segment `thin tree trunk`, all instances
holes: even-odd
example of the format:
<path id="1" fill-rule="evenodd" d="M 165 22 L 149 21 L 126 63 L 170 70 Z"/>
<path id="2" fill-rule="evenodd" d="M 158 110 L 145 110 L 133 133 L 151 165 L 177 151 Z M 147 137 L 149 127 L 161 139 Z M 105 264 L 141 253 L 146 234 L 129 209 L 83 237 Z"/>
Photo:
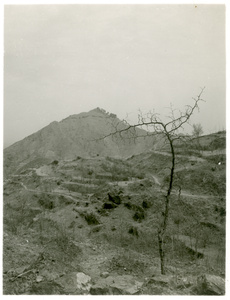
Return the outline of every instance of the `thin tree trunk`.
<path id="1" fill-rule="evenodd" d="M 174 175 L 175 159 L 175 154 L 172 140 L 171 140 L 170 136 L 167 135 L 168 139 L 170 143 L 172 158 L 172 163 L 171 167 L 170 180 L 166 198 L 165 203 L 165 209 L 163 215 L 163 220 L 161 228 L 159 228 L 158 233 L 159 252 L 160 256 L 161 266 L 161 274 L 165 275 L 165 259 L 164 242 L 164 238 L 167 227 L 168 220 L 169 206 L 170 197 L 172 188 Z"/>

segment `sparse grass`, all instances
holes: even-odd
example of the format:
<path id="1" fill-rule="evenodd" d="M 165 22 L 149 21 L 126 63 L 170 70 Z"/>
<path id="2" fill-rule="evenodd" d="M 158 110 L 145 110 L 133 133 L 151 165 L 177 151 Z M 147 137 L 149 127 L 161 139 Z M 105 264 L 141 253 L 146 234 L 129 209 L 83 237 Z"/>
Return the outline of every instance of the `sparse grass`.
<path id="1" fill-rule="evenodd" d="M 100 250 L 112 249 L 113 256 L 104 267 L 108 267 L 109 271 L 121 274 L 145 275 L 152 262 L 147 257 L 159 259 L 157 231 L 160 222 L 162 209 L 164 205 L 164 193 L 152 181 L 147 179 L 135 181 L 124 187 L 112 187 L 106 183 L 115 180 L 120 181 L 135 178 L 143 178 L 148 172 L 154 174 L 161 179 L 168 173 L 167 168 L 170 162 L 170 156 L 153 153 L 148 153 L 135 156 L 126 161 L 109 158 L 99 161 L 79 158 L 74 164 L 68 161 L 62 169 L 62 162 L 54 163 L 55 169 L 61 170 L 61 179 L 55 180 L 55 189 L 58 181 L 60 187 L 68 187 L 70 191 L 82 193 L 82 198 L 78 205 L 66 206 L 74 203 L 65 196 L 50 196 L 46 193 L 34 195 L 24 201 L 20 197 L 13 199 L 16 189 L 23 191 L 20 182 L 21 178 L 14 178 L 15 183 L 9 185 L 6 191 L 4 202 L 4 230 L 16 238 L 20 237 L 25 240 L 25 235 L 29 236 L 29 250 L 35 245 L 50 255 L 50 260 L 45 261 L 44 265 L 54 264 L 62 266 L 63 262 L 67 263 L 76 262 L 82 250 L 74 245 L 81 241 L 100 245 Z M 182 189 L 189 193 L 202 193 L 223 195 L 219 197 L 203 199 L 182 197 L 178 201 L 178 195 L 171 195 L 169 224 L 164 242 L 166 253 L 166 268 L 169 274 L 183 275 L 192 274 L 197 275 L 204 272 L 223 276 L 225 265 L 225 216 L 226 212 L 224 194 L 225 196 L 225 162 L 226 156 L 208 156 L 204 162 L 191 163 L 185 155 L 189 153 L 198 157 L 203 155 L 195 150 L 187 149 L 177 160 L 178 166 L 188 165 L 195 169 L 181 170 L 175 178 L 175 185 L 182 185 Z M 211 249 L 211 255 L 200 258 L 183 243 L 172 237 L 179 234 L 196 239 L 197 248 Z M 42 285 L 35 283 L 35 274 L 31 291 L 35 294 L 48 293 L 46 284 Z M 36 178 L 28 178 L 28 187 L 38 186 L 42 189 L 45 179 Z M 69 208 L 73 215 L 71 220 L 65 220 L 66 216 L 57 220 L 57 212 L 61 207 L 65 213 Z M 120 205 L 109 203 L 107 193 L 114 195 L 120 195 L 122 201 Z M 15 290 L 18 294 L 26 292 L 21 282 Z M 94 193 L 92 199 L 96 199 L 97 203 L 87 199 L 87 193 Z M 51 283 L 51 293 L 58 292 L 58 287 L 53 287 Z M 16 256 L 12 251 L 13 247 L 9 247 L 5 250 Z M 216 166 L 216 160 L 223 162 L 220 166 Z M 71 267 L 67 267 L 66 272 L 74 271 Z M 76 184 L 67 185 L 67 181 L 71 181 Z M 114 208 L 109 210 L 108 203 Z M 30 281 L 27 277 L 23 284 Z M 13 285 L 8 285 L 9 289 L 13 289 Z M 178 150 L 183 149 L 178 146 Z"/>
<path id="2" fill-rule="evenodd" d="M 179 171 L 177 176 L 175 177 L 174 186 L 182 186 L 182 190 L 188 190 L 195 193 L 219 195 L 223 195 L 224 196 L 226 192 L 226 178 L 224 173 L 220 174 L 217 176 L 213 175 L 215 174 L 211 171 L 211 168 L 207 168 L 203 166 L 199 169 L 194 170 L 194 169 Z M 169 179 L 169 176 L 166 176 L 164 180 L 167 183 Z"/>
<path id="3" fill-rule="evenodd" d="M 112 259 L 108 264 L 107 269 L 108 267 L 109 272 L 115 272 L 119 274 L 120 275 L 126 274 L 130 274 L 134 275 L 136 274 L 140 275 L 140 273 L 145 273 L 147 268 L 149 267 L 149 264 L 143 261 L 138 254 L 133 251 L 125 250 L 127 251 L 121 251 L 117 256 L 112 258 Z"/>

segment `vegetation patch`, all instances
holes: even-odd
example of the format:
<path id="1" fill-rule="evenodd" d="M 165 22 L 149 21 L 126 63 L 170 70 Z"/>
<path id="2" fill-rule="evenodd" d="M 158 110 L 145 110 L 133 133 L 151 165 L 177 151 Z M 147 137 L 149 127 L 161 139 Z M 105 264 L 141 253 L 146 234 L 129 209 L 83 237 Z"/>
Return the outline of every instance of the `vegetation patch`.
<path id="1" fill-rule="evenodd" d="M 133 215 L 133 219 L 136 221 L 141 222 L 144 218 L 145 220 L 145 213 L 140 211 L 139 211 L 135 212 L 135 214 Z"/>
<path id="2" fill-rule="evenodd" d="M 138 237 L 139 235 L 137 227 L 131 226 L 128 231 L 128 233 Z"/>
<path id="3" fill-rule="evenodd" d="M 89 213 L 87 212 L 84 217 L 88 224 L 89 225 L 96 225 L 100 224 L 99 218 L 95 213 L 91 212 Z"/>

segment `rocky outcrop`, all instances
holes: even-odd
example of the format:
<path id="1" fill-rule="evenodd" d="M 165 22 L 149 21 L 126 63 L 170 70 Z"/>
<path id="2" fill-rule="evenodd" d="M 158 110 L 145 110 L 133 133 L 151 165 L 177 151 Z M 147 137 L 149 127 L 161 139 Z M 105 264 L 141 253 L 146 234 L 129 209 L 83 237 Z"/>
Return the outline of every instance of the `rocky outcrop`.
<path id="1" fill-rule="evenodd" d="M 197 288 L 198 294 L 203 295 L 224 295 L 225 293 L 225 280 L 221 277 L 213 275 L 205 274 L 201 275 L 197 278 Z"/>
<path id="2" fill-rule="evenodd" d="M 134 279 L 134 277 L 130 275 L 122 275 L 120 276 L 115 276 L 117 277 L 109 276 L 106 278 L 102 278 L 95 284 L 91 287 L 90 292 L 91 295 L 133 295 L 138 294 L 138 293 L 143 285 L 143 282 L 140 282 Z"/>

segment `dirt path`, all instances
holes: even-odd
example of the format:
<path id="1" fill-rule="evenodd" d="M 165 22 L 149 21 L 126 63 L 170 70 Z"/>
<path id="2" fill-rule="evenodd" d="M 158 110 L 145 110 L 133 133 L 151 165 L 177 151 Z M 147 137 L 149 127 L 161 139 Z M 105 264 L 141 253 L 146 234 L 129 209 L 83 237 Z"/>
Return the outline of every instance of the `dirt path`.
<path id="1" fill-rule="evenodd" d="M 25 183 L 20 182 L 22 183 L 20 183 L 23 188 L 28 191 L 31 192 L 39 194 L 43 193 L 44 194 L 60 195 L 64 196 L 65 197 L 69 198 L 75 202 L 75 203 L 78 202 L 79 199 L 77 199 L 66 193 L 54 191 L 46 192 L 40 190 L 28 189 L 26 185 L 23 184 Z M 82 195 L 78 193 L 77 197 L 78 196 L 80 196 Z M 86 202 L 84 201 L 80 200 L 82 201 L 80 202 Z"/>
<path id="2" fill-rule="evenodd" d="M 181 193 L 180 195 L 185 197 L 194 198 L 198 198 L 207 199 L 214 198 L 214 199 L 219 197 L 220 196 L 211 195 L 195 194 L 192 193 L 188 191 L 181 191 Z M 161 184 L 159 178 L 155 175 L 151 174 L 151 176 L 156 184 L 159 186 L 161 186 Z M 172 190 L 171 193 L 175 195 L 178 195 L 178 191 L 176 190 Z M 160 188 L 160 187 L 156 189 L 159 191 L 166 191 L 166 189 L 164 188 Z"/>

